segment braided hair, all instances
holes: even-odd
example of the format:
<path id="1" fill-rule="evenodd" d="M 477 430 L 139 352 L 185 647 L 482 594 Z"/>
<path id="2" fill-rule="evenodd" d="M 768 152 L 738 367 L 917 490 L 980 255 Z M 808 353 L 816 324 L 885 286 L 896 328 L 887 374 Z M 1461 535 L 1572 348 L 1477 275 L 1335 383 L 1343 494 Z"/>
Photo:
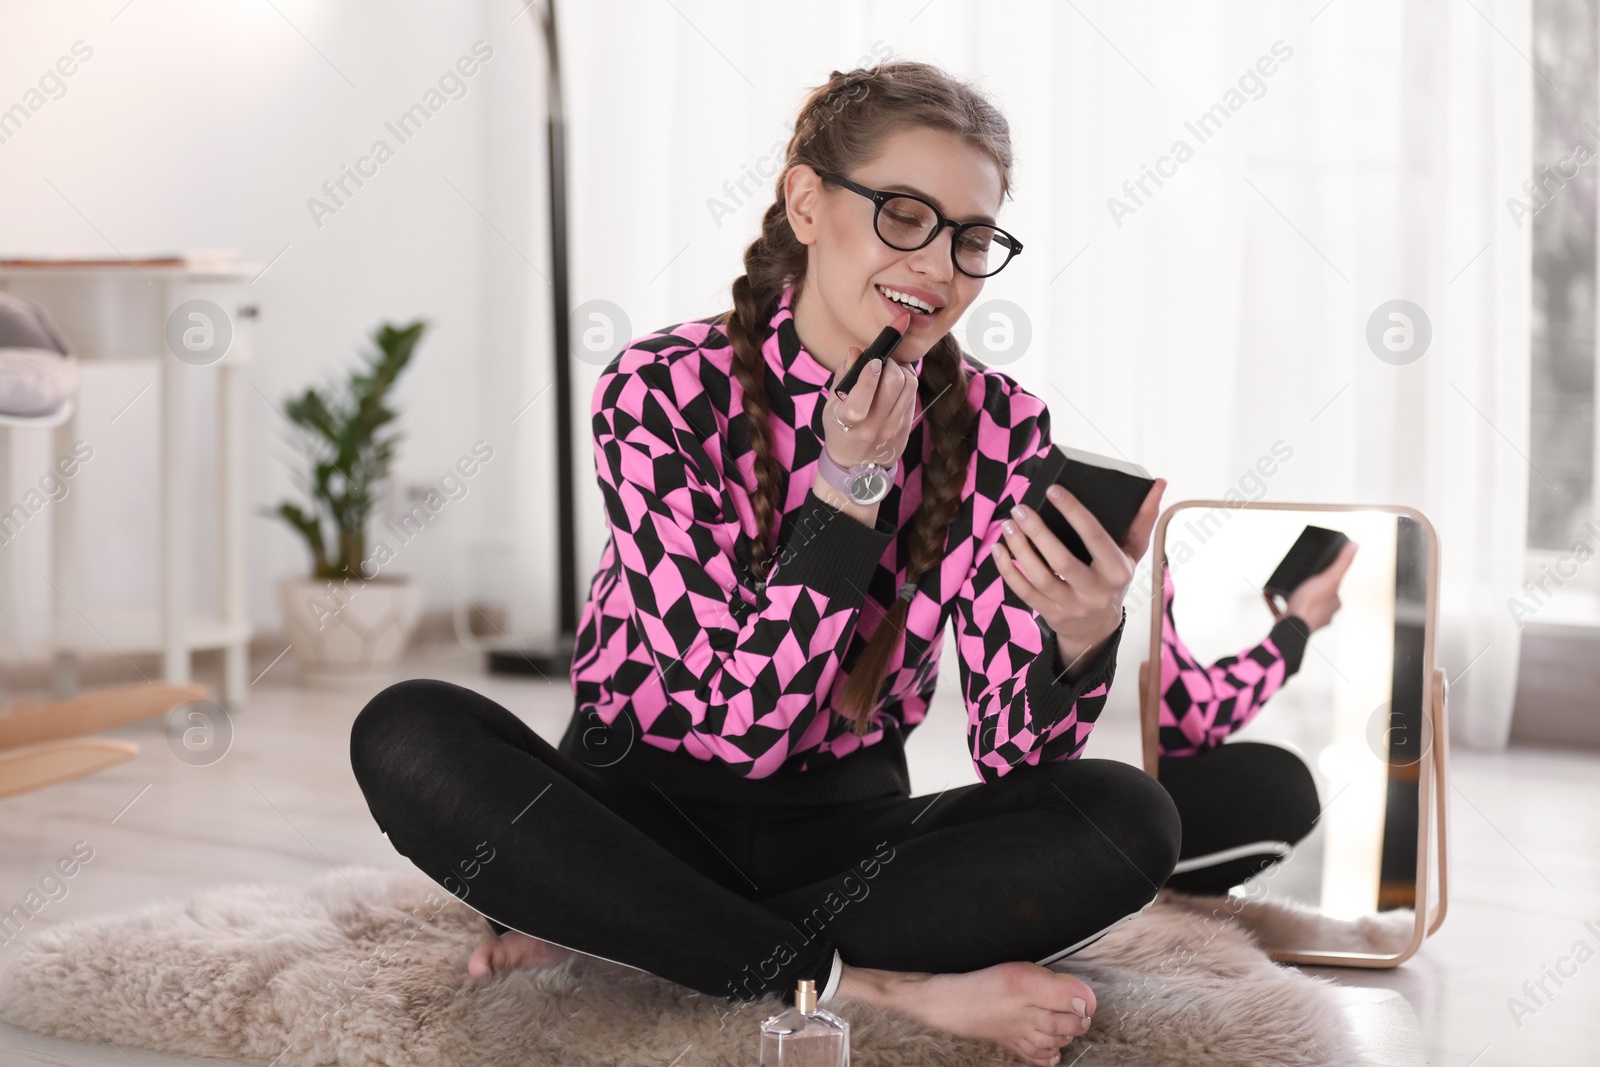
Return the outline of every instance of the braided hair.
<path id="1" fill-rule="evenodd" d="M 990 155 L 1001 168 L 1003 197 L 1011 184 L 1012 156 L 1007 120 L 981 94 L 933 65 L 900 61 L 831 74 L 829 81 L 814 90 L 800 110 L 776 184 L 776 198 L 764 214 L 760 234 L 744 251 L 744 273 L 732 283 L 732 309 L 719 318 L 734 351 L 733 370 L 741 386 L 757 485 L 749 492 L 757 529 L 751 551 L 751 569 L 760 581 L 769 574 L 775 551 L 778 493 L 784 472 L 773 447 L 762 338 L 786 284 L 804 284 L 808 248 L 797 239 L 787 219 L 784 179 L 796 164 L 844 174 L 870 161 L 887 138 L 903 129 L 923 127 L 951 133 Z M 911 528 L 908 579 L 913 583 L 944 559 L 948 530 L 959 510 L 977 416 L 968 399 L 969 378 L 958 343 L 947 333 L 922 358 L 919 388 L 931 451 L 920 467 L 923 494 Z M 904 629 L 910 601 L 898 596 L 849 673 L 840 701 L 858 737 L 866 733 L 891 661 Z"/>

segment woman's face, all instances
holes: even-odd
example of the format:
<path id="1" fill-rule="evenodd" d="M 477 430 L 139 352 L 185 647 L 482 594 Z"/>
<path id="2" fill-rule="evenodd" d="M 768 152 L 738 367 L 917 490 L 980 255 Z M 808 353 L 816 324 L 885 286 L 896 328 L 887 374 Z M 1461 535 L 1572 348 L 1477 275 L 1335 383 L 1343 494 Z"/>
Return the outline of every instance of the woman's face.
<path id="1" fill-rule="evenodd" d="M 856 192 L 822 180 L 811 167 L 802 164 L 790 170 L 785 182 L 787 214 L 798 239 L 808 246 L 807 274 L 795 301 L 796 331 L 814 359 L 831 369 L 847 361 L 849 346 L 865 349 L 884 327 L 893 323 L 903 309 L 881 293 L 884 286 L 920 298 L 936 308 L 932 314 L 914 314 L 911 327 L 891 357 L 900 364 L 914 364 L 954 326 L 981 291 L 985 281 L 957 271 L 950 256 L 954 231 L 946 226 L 929 246 L 908 253 L 889 247 L 873 231 L 874 202 Z M 841 175 L 871 189 L 914 193 L 930 201 L 952 222 L 996 221 L 1003 193 L 1000 167 L 987 153 L 946 132 L 917 126 L 892 135 L 872 162 Z"/>

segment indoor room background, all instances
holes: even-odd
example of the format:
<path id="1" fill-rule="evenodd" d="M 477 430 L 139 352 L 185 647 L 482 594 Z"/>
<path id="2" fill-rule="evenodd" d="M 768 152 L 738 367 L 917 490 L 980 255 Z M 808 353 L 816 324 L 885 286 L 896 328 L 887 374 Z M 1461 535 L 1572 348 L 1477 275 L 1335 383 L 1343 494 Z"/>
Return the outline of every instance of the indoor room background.
<path id="1" fill-rule="evenodd" d="M 1169 501 L 1196 497 L 1408 503 L 1430 515 L 1444 540 L 1441 661 L 1470 670 L 1452 692 L 1460 738 L 1493 746 L 1506 738 L 1519 642 L 1505 599 L 1518 590 L 1528 467 L 1529 227 L 1510 212 L 1484 213 L 1484 197 L 1522 196 L 1531 108 L 1526 61 L 1471 6 L 1370 2 L 1056 5 L 960 2 L 675 5 L 640 1 L 620 20 L 611 5 L 574 5 L 562 14 L 571 164 L 572 306 L 606 301 L 606 316 L 573 321 L 592 349 L 574 368 L 579 576 L 591 574 L 605 538 L 585 419 L 598 371 L 624 341 L 680 317 L 716 314 L 767 203 L 794 106 L 833 67 L 928 55 L 976 77 L 1013 122 L 1018 180 L 1002 221 L 1029 237 L 1026 258 L 989 284 L 963 325 L 963 345 L 1047 399 L 1060 443 L 1131 458 L 1170 479 Z M 259 269 L 246 435 L 252 512 L 292 490 L 284 397 L 347 364 L 377 321 L 426 317 L 433 326 L 399 391 L 407 432 L 387 513 L 409 506 L 481 438 L 495 457 L 394 565 L 424 582 L 429 610 L 450 610 L 459 598 L 506 612 L 508 631 L 539 637 L 554 628 L 553 421 L 540 35 L 532 14 L 515 2 L 434 5 L 131 2 L 87 6 L 8 4 L 0 57 L 14 99 L 76 48 L 86 57 L 0 145 L 0 217 L 7 249 L 130 255 L 187 248 L 233 248 Z M 155 501 L 136 473 L 154 457 L 156 408 L 138 370 L 87 366 L 80 404 L 96 454 L 80 476 L 87 611 L 154 597 Z M 282 524 L 254 517 L 248 528 L 250 618 L 260 633 L 278 628 L 275 581 L 303 566 L 303 548 Z M 1395 299 L 1423 308 L 1432 337 L 1423 356 L 1388 362 L 1360 341 L 1375 310 Z M 433 89 L 444 103 L 402 142 L 391 124 Z M 14 448 L 13 485 L 29 485 L 50 457 Z M 50 595 L 17 553 L 21 606 Z M 197 429 L 189 458 L 203 481 L 216 445 Z M 212 548 L 202 519 L 192 542 L 201 563 Z M 452 76 L 458 58 L 478 57 L 471 77 Z"/>

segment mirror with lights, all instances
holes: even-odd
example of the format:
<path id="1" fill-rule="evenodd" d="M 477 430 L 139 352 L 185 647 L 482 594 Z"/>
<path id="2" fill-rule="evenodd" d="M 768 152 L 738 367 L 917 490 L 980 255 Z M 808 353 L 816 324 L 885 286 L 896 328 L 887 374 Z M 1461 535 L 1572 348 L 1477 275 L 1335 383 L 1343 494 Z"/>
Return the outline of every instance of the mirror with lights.
<path id="1" fill-rule="evenodd" d="M 1436 669 L 1438 541 L 1424 515 L 1406 507 L 1245 503 L 1201 500 L 1178 503 L 1161 514 L 1152 537 L 1151 647 L 1140 690 L 1145 770 L 1160 779 L 1162 763 L 1205 758 L 1222 744 L 1247 742 L 1278 745 L 1299 756 L 1316 787 L 1315 819 L 1298 842 L 1269 843 L 1278 861 L 1228 891 L 1248 899 L 1281 902 L 1311 920 L 1286 924 L 1266 946 L 1280 962 L 1390 968 L 1410 957 L 1443 920 L 1446 904 L 1445 803 L 1448 747 L 1443 673 Z M 1381 940 L 1362 943 L 1338 932 L 1381 928 L 1387 932 Z"/>

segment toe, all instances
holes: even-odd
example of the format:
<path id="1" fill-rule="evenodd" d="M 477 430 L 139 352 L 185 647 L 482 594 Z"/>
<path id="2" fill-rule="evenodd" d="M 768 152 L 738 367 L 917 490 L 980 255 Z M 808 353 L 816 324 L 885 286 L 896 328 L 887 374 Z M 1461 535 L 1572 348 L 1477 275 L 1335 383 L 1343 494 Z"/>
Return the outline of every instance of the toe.
<path id="1" fill-rule="evenodd" d="M 1040 1067 L 1052 1067 L 1059 1061 L 1059 1050 L 1052 1045 L 1042 1045 L 1026 1039 L 1015 1042 L 1014 1048 L 1025 1061 Z"/>
<path id="2" fill-rule="evenodd" d="M 1086 1016 L 1092 1016 L 1097 1007 L 1094 993 L 1086 983 L 1070 975 L 1058 973 L 1056 982 L 1049 1003 L 1041 1005 L 1059 1012 L 1072 1012 Z"/>
<path id="3" fill-rule="evenodd" d="M 1081 1017 L 1072 1012 L 1055 1012 L 1039 1009 L 1030 1015 L 1030 1021 L 1039 1033 L 1049 1036 L 1059 1044 L 1064 1039 L 1069 1040 L 1086 1032 L 1087 1026 Z"/>
<path id="4" fill-rule="evenodd" d="M 1034 1042 L 1048 1052 L 1059 1051 L 1072 1043 L 1075 1037 L 1071 1035 L 1061 1035 L 1037 1030 L 1031 1037 Z"/>
<path id="5" fill-rule="evenodd" d="M 469 958 L 467 965 L 467 973 L 471 976 L 482 977 L 490 972 L 490 955 L 495 943 L 491 941 L 479 945 Z"/>

